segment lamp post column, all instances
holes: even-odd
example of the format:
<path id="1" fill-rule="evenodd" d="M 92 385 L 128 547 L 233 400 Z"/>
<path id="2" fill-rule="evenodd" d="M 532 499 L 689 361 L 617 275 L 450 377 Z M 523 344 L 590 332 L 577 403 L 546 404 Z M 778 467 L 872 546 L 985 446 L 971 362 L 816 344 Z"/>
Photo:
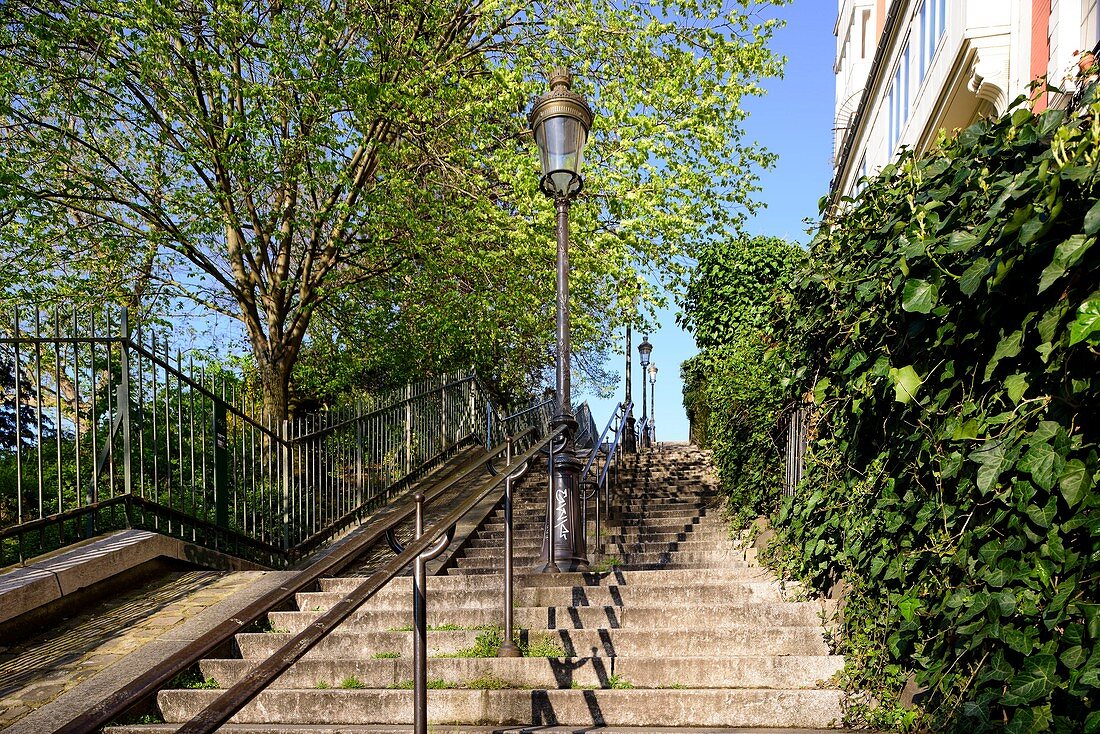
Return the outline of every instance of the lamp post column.
<path id="1" fill-rule="evenodd" d="M 643 424 L 645 427 L 640 437 L 642 447 L 650 447 L 650 433 L 647 421 L 646 380 L 646 371 L 650 364 L 650 360 L 653 346 L 648 340 L 648 336 L 644 336 L 642 342 L 638 347 L 640 364 L 642 369 L 642 394 Z"/>
<path id="2" fill-rule="evenodd" d="M 632 400 L 632 361 L 631 338 L 631 327 L 627 324 L 626 329 L 625 364 L 625 400 L 624 405 L 628 410 L 623 435 L 621 441 L 624 453 L 637 453 L 636 430 L 636 422 L 633 415 Z"/>
<path id="3" fill-rule="evenodd" d="M 571 396 L 571 334 L 568 302 L 569 294 L 569 260 L 568 249 L 570 200 L 566 197 L 556 197 L 555 202 L 557 213 L 557 253 L 556 336 L 557 342 L 556 385 L 559 401 L 551 427 L 565 426 L 564 445 L 554 453 L 551 470 L 553 501 L 548 503 L 547 535 L 541 556 L 544 571 L 566 571 L 587 569 L 589 564 L 586 555 L 586 530 L 581 522 L 581 493 L 578 486 L 582 462 L 577 458 L 574 436 L 577 425 L 572 411 Z"/>
<path id="4" fill-rule="evenodd" d="M 650 384 L 650 421 L 649 428 L 650 438 L 649 442 L 651 446 L 655 441 L 655 385 L 658 369 L 655 364 L 651 364 L 648 369 Z"/>

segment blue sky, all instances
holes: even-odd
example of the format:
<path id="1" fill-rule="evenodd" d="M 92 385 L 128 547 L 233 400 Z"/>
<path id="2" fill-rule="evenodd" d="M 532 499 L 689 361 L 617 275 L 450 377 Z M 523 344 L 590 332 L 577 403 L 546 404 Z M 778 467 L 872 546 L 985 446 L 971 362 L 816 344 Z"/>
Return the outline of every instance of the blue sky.
<path id="1" fill-rule="evenodd" d="M 837 11 L 834 0 L 797 0 L 776 13 L 787 22 L 773 39 L 773 48 L 788 58 L 784 79 L 766 80 L 767 96 L 745 102 L 750 115 L 745 125 L 747 139 L 757 141 L 780 156 L 776 166 L 760 175 L 763 189 L 758 198 L 768 205 L 750 220 L 746 228 L 749 234 L 774 235 L 805 244 L 809 241 L 804 220 L 817 218 L 817 201 L 827 192 L 831 171 L 834 83 L 832 68 L 836 43 L 832 33 Z M 648 336 L 653 345 L 652 362 L 658 366 L 655 413 L 658 440 L 687 440 L 688 425 L 683 406 L 679 364 L 697 352 L 692 336 L 676 326 L 674 306 L 657 314 L 661 327 Z M 587 400 L 601 430 L 623 393 L 621 386 L 615 397 L 606 400 L 584 393 L 575 394 L 574 401 Z M 641 387 L 636 348 L 643 335 L 634 333 L 633 398 L 640 402 Z M 622 379 L 622 349 L 610 366 Z M 640 404 L 634 415 L 641 416 Z"/>

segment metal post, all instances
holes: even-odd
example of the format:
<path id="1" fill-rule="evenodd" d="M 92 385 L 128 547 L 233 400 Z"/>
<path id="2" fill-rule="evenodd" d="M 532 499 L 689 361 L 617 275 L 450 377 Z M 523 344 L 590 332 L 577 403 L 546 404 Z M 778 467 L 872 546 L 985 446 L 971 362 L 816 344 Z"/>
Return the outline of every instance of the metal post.
<path id="1" fill-rule="evenodd" d="M 646 428 L 641 437 L 641 443 L 642 447 L 649 447 L 648 417 L 647 412 L 646 385 L 646 375 L 643 369 L 642 378 L 642 401 L 643 413 L 642 418 L 643 424 Z"/>
<path id="2" fill-rule="evenodd" d="M 650 422 L 649 426 L 650 436 L 650 445 L 656 444 L 655 429 L 655 375 L 654 375 L 651 383 L 650 396 L 651 403 L 650 410 Z"/>
<path id="3" fill-rule="evenodd" d="M 626 328 L 625 363 L 625 406 L 632 406 L 632 371 L 631 328 L 628 324 Z M 626 453 L 636 453 L 637 449 L 635 420 L 633 416 L 632 407 L 629 407 L 626 419 L 625 430 L 620 443 L 622 450 Z"/>
<path id="4" fill-rule="evenodd" d="M 282 513 L 282 523 L 283 529 L 282 534 L 283 550 L 289 550 L 291 546 L 289 533 L 291 525 L 289 511 L 291 504 L 292 480 L 291 424 L 290 420 L 282 420 L 281 425 L 281 439 L 280 443 L 281 465 L 281 488 L 283 515 Z M 302 537 L 296 537 L 295 542 L 301 541 Z M 296 535 L 300 535 L 300 531 L 296 527 Z"/>
<path id="5" fill-rule="evenodd" d="M 557 212 L 557 292 L 556 296 L 557 314 L 556 332 L 557 344 L 556 383 L 558 402 L 558 411 L 551 424 L 553 428 L 565 427 L 564 443 L 555 455 L 551 467 L 552 486 L 550 508 L 552 512 L 548 519 L 550 532 L 541 554 L 541 560 L 545 562 L 544 570 L 564 566 L 566 570 L 583 570 L 588 568 L 585 529 L 581 521 L 581 493 L 578 485 L 581 463 L 576 456 L 573 439 L 577 424 L 572 412 L 570 359 L 571 355 L 569 307 L 569 263 L 568 248 L 570 203 L 568 197 L 558 197 L 555 201 Z"/>
<path id="6" fill-rule="evenodd" d="M 128 308 L 122 308 L 120 315 L 121 356 L 120 361 L 121 381 L 119 387 L 119 407 L 124 449 L 123 464 L 124 475 L 123 480 L 125 494 L 132 494 L 132 484 L 131 470 L 132 462 L 130 408 L 130 387 L 129 360 L 130 338 L 128 323 Z"/>
<path id="7" fill-rule="evenodd" d="M 427 734 L 427 654 L 426 587 L 426 562 L 423 554 L 419 554 L 414 561 L 413 588 L 413 608 L 415 634 L 414 641 L 414 734 Z M 418 540 L 423 533 L 423 515 L 424 495 L 419 493 L 415 497 L 416 506 L 415 519 L 415 536 Z"/>
<path id="8" fill-rule="evenodd" d="M 506 440 L 506 471 L 504 499 L 505 532 L 504 544 L 504 631 L 502 643 L 497 653 L 497 657 L 521 657 L 522 653 L 513 640 L 513 496 L 512 489 L 513 475 L 511 471 L 512 453 L 512 440 L 510 436 Z"/>
<path id="9" fill-rule="evenodd" d="M 213 431 L 215 444 L 214 449 L 214 489 L 215 523 L 218 527 L 227 528 L 229 524 L 229 454 L 227 428 L 226 403 L 216 398 L 213 402 Z"/>

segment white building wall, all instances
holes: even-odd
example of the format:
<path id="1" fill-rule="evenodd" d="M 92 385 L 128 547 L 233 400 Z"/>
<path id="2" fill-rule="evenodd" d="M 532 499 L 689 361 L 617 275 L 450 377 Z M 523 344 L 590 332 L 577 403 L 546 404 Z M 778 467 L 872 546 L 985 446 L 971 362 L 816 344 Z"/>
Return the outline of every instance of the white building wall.
<path id="1" fill-rule="evenodd" d="M 940 130 L 950 131 L 968 126 L 981 116 L 1002 113 L 1018 95 L 1028 95 L 1031 80 L 1032 0 L 890 0 L 887 14 L 896 13 L 897 20 L 888 38 L 888 52 L 880 61 L 873 80 L 858 76 L 850 58 L 850 42 L 842 46 L 840 34 L 847 31 L 860 0 L 838 0 L 837 117 L 845 107 L 858 108 L 851 100 L 852 93 L 869 85 L 858 128 L 847 132 L 852 138 L 851 149 L 842 162 L 843 150 L 838 147 L 834 161 L 845 166 L 835 172 L 833 191 L 847 196 L 855 190 L 861 171 L 872 175 L 893 160 L 902 146 L 924 151 L 932 144 Z M 1049 66 L 1051 83 L 1066 85 L 1076 71 L 1076 51 L 1092 48 L 1100 34 L 1100 0 L 1052 0 L 1049 30 L 1051 47 Z M 837 133 L 839 147 L 845 133 Z"/>

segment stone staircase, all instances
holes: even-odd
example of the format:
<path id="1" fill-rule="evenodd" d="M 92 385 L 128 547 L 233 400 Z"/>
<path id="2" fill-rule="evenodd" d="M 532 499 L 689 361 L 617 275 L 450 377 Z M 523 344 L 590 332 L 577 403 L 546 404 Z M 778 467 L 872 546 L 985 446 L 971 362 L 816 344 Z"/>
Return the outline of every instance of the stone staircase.
<path id="1" fill-rule="evenodd" d="M 715 507 L 716 483 L 705 454 L 687 445 L 670 445 L 640 456 L 624 473 L 614 516 L 604 531 L 604 555 L 594 558 L 591 573 L 534 574 L 545 511 L 545 473 L 524 480 L 516 494 L 515 622 L 526 658 L 491 658 L 502 622 L 502 519 L 499 510 L 489 514 L 464 547 L 449 560 L 443 574 L 428 578 L 428 717 L 434 729 L 538 726 L 675 728 L 832 728 L 841 724 L 841 692 L 824 683 L 842 667 L 842 658 L 829 655 L 823 636 L 821 603 L 786 601 L 779 584 L 754 562 L 754 552 L 729 539 Z M 397 578 L 241 712 L 233 731 L 328 732 L 366 729 L 407 731 L 412 719 L 411 579 Z M 225 688 L 316 618 L 362 579 L 325 579 L 317 592 L 298 594 L 297 610 L 270 613 L 271 631 L 241 634 L 237 639 L 241 659 L 205 660 L 200 667 L 206 685 Z M 114 728 L 115 733 L 173 729 L 215 698 L 216 689 L 162 690 L 157 703 L 167 724 Z"/>

